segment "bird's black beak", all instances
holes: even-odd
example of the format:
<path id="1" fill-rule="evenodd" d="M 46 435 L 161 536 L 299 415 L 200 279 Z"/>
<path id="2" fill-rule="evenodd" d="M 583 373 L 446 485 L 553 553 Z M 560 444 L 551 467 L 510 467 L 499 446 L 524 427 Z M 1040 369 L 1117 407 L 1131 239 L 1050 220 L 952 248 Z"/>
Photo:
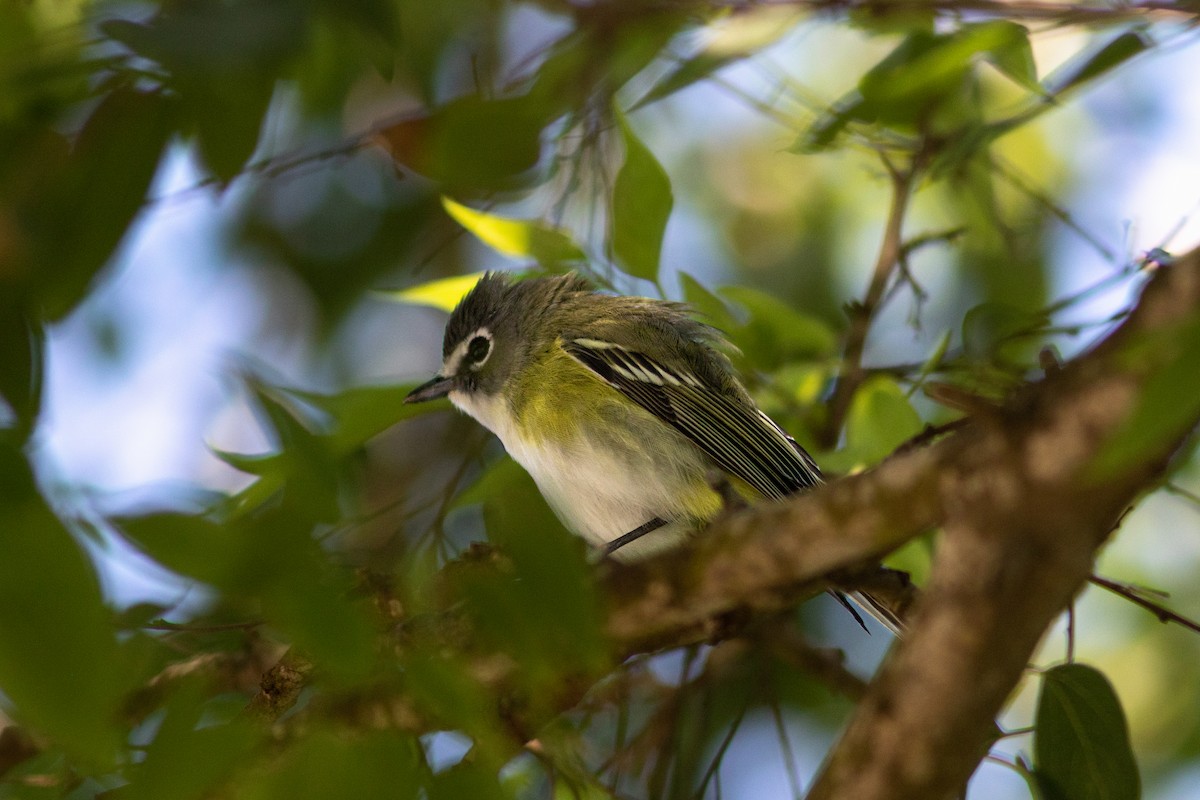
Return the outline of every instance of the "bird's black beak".
<path id="1" fill-rule="evenodd" d="M 424 402 L 444 397 L 455 388 L 455 378 L 438 375 L 425 383 L 417 387 L 405 397 L 404 404 Z"/>

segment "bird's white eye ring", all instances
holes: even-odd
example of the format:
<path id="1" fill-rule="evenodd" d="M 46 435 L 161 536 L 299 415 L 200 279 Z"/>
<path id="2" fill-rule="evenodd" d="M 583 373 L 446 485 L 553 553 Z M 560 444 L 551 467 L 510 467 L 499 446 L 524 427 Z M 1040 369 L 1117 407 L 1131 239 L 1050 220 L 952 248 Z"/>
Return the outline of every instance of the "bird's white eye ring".
<path id="1" fill-rule="evenodd" d="M 482 334 L 474 336 L 469 342 L 465 356 L 465 360 L 468 366 L 472 369 L 477 369 L 485 363 L 491 352 L 491 337 Z"/>

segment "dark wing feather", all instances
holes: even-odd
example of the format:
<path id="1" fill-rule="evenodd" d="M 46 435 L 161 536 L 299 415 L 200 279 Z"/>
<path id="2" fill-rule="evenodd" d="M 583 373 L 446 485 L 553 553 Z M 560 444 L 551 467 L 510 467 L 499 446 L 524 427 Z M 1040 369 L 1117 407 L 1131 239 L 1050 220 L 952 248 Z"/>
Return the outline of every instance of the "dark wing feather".
<path id="1" fill-rule="evenodd" d="M 680 432 L 704 451 L 721 469 L 749 484 L 765 496 L 778 498 L 820 483 L 820 474 L 808 454 L 768 417 L 747 401 L 705 383 L 690 371 L 669 368 L 649 356 L 612 343 L 583 338 L 564 341 L 563 347 L 571 356 L 630 399 Z"/>

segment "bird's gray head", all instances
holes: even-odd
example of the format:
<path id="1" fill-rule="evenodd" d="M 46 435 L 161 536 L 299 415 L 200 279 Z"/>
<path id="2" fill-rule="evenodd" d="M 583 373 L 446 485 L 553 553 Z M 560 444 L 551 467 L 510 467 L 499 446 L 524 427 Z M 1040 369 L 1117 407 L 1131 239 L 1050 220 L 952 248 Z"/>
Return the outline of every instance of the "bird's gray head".
<path id="1" fill-rule="evenodd" d="M 443 363 L 438 375 L 409 394 L 405 402 L 420 402 L 444 396 L 453 391 L 468 393 L 497 394 L 511 375 L 522 366 L 547 335 L 552 339 L 556 332 L 545 328 L 547 317 L 566 297 L 591 290 L 586 281 L 574 274 L 514 281 L 503 273 L 488 272 L 460 302 L 451 315 L 446 327 L 443 342 Z"/>

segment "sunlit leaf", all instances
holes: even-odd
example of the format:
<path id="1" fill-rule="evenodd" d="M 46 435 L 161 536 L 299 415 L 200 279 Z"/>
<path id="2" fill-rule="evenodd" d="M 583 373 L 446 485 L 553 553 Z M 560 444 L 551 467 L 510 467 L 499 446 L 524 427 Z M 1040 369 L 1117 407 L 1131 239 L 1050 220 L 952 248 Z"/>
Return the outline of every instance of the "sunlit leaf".
<path id="1" fill-rule="evenodd" d="M 532 258 L 551 270 L 562 268 L 566 264 L 584 261 L 586 257 L 581 248 L 577 245 L 568 231 L 536 221 L 513 219 L 475 210 L 444 197 L 443 204 L 449 214 L 465 228 L 486 244 L 504 255 L 521 259 Z"/>
<path id="2" fill-rule="evenodd" d="M 471 289 L 475 286 L 485 273 L 480 272 L 467 275 L 439 279 L 405 289 L 383 293 L 384 295 L 396 300 L 433 307 L 448 312 L 452 311 Z"/>
<path id="3" fill-rule="evenodd" d="M 657 282 L 659 262 L 665 230 L 674 202 L 670 181 L 665 171 L 652 154 L 636 136 L 624 116 L 616 112 L 625 152 L 624 162 L 618 173 L 613 191 L 612 230 L 612 246 L 614 255 L 630 275 Z"/>
<path id="4" fill-rule="evenodd" d="M 1140 778 L 1131 748 L 1126 721 L 1118 698 L 1104 675 L 1090 666 L 1073 663 L 1057 666 L 1043 673 L 1034 726 L 1034 770 L 1048 800 L 1137 800 L 1141 795 Z"/>

